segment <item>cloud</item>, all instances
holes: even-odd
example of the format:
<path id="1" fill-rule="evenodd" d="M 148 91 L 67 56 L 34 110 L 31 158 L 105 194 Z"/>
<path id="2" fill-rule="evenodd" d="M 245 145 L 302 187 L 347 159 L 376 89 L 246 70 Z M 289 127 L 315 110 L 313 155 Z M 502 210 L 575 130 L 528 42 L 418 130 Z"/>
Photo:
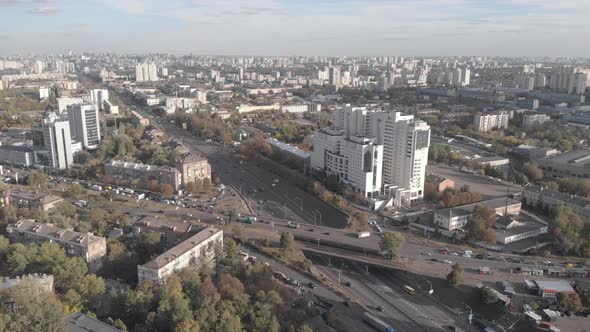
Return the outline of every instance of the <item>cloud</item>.
<path id="1" fill-rule="evenodd" d="M 45 6 L 43 7 L 39 7 L 30 9 L 28 12 L 31 14 L 45 15 L 49 15 L 56 14 L 62 11 L 60 8 L 54 7 Z"/>

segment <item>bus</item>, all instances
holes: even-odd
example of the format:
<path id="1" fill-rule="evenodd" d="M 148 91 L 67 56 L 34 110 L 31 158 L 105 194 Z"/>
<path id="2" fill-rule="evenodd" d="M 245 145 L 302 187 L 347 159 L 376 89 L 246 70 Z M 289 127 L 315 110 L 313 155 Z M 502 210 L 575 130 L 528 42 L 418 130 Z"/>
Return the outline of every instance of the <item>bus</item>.
<path id="1" fill-rule="evenodd" d="M 256 217 L 244 216 L 245 217 L 241 218 L 241 222 L 244 223 L 251 224 L 255 222 L 256 221 Z"/>
<path id="2" fill-rule="evenodd" d="M 390 326 L 386 323 L 381 320 L 368 312 L 365 312 L 364 315 L 363 320 L 369 325 L 375 329 L 379 331 L 386 332 L 395 332 L 395 330 Z"/>
<path id="3" fill-rule="evenodd" d="M 415 295 L 416 293 L 415 289 L 407 285 L 404 285 L 403 288 L 404 291 L 411 295 Z"/>

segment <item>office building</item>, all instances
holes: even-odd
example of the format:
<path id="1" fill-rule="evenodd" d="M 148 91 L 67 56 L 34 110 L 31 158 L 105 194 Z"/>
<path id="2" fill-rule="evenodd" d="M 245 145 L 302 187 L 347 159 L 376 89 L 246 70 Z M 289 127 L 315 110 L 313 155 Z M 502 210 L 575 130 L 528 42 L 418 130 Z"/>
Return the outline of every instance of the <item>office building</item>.
<path id="1" fill-rule="evenodd" d="M 157 68 L 157 66 L 153 63 L 141 63 L 136 65 L 135 70 L 136 68 L 136 81 L 138 82 L 151 81 L 158 81 Z"/>
<path id="2" fill-rule="evenodd" d="M 27 146 L 5 145 L 0 145 L 0 160 L 6 163 L 28 167 L 34 165 L 37 161 L 35 150 L 32 148 Z"/>
<path id="3" fill-rule="evenodd" d="M 476 114 L 474 118 L 474 123 L 473 121 L 474 126 L 478 131 L 483 132 L 489 131 L 495 129 L 499 129 L 508 128 L 509 114 L 506 112 L 501 112 L 494 114 Z"/>
<path id="4" fill-rule="evenodd" d="M 550 178 L 575 177 L 588 179 L 590 176 L 590 150 L 573 150 L 575 151 L 566 152 L 559 154 L 552 155 L 546 158 L 540 159 L 537 161 L 540 167 L 543 169 L 545 177 Z"/>
<path id="5" fill-rule="evenodd" d="M 95 105 L 96 109 L 100 111 L 104 110 L 104 103 L 109 100 L 109 91 L 106 89 L 92 89 L 90 92 L 90 101 Z"/>
<path id="6" fill-rule="evenodd" d="M 48 153 L 48 166 L 61 169 L 66 169 L 70 167 L 73 162 L 72 143 L 70 129 L 70 125 L 68 121 L 64 121 L 58 118 L 57 114 L 51 112 L 43 121 L 43 140 L 45 148 Z"/>
<path id="7" fill-rule="evenodd" d="M 47 224 L 36 223 L 33 219 L 23 219 L 13 224 L 9 224 L 6 230 L 11 241 L 25 244 L 36 243 L 43 243 L 48 242 L 57 244 L 65 250 L 68 255 L 81 257 L 89 265 L 89 269 L 94 272 L 102 266 L 102 258 L 107 254 L 106 242 L 106 238 L 96 236 L 91 233 L 80 233 L 68 229 L 64 229 Z"/>
<path id="8" fill-rule="evenodd" d="M 208 265 L 214 264 L 216 248 L 223 248 L 223 231 L 212 227 L 208 227 L 194 235 L 147 263 L 137 267 L 138 279 L 140 283 L 144 281 L 151 281 L 155 283 L 163 283 L 168 276 L 191 265 L 195 266 Z"/>
<path id="9" fill-rule="evenodd" d="M 302 170 L 305 174 L 310 166 L 311 153 L 302 150 L 296 147 L 286 143 L 279 141 L 274 138 L 267 138 L 266 141 L 271 147 L 271 148 L 276 155 L 281 156 L 282 162 L 297 167 L 295 168 Z"/>
<path id="10" fill-rule="evenodd" d="M 496 239 L 497 242 L 504 245 L 534 237 L 548 233 L 548 227 L 547 225 L 535 222 L 528 222 L 520 221 L 515 218 L 504 216 L 498 216 L 494 225 L 495 229 Z"/>
<path id="11" fill-rule="evenodd" d="M 575 291 L 568 280 L 534 280 L 538 290 L 538 295 L 544 298 L 550 298 L 555 299 L 557 294 L 562 292 L 567 293 L 575 293 Z"/>
<path id="12" fill-rule="evenodd" d="M 189 183 L 197 181 L 201 181 L 206 179 L 209 180 L 211 179 L 211 167 L 206 158 L 192 153 L 187 153 L 179 158 L 177 162 L 177 167 L 180 171 L 182 180 L 182 182 L 185 186 Z"/>
<path id="13" fill-rule="evenodd" d="M 99 114 L 98 110 L 94 104 L 78 104 L 68 107 L 68 114 L 70 130 L 72 136 L 72 140 L 75 140 L 81 142 L 84 149 L 97 149 L 101 141 L 101 135 L 99 118 Z"/>
<path id="14" fill-rule="evenodd" d="M 28 191 L 15 188 L 8 188 L 0 195 L 0 201 L 2 206 L 12 206 L 18 209 L 25 209 L 32 210 L 39 209 L 45 211 L 47 211 L 55 207 L 60 203 L 63 202 L 63 198 L 43 192 L 37 191 Z"/>
<path id="15" fill-rule="evenodd" d="M 125 185 L 134 187 L 159 191 L 161 185 L 170 185 L 175 193 L 180 187 L 182 183 L 182 175 L 177 169 L 164 166 L 158 166 L 143 164 L 113 160 L 105 165 L 105 176 L 108 182 L 120 185 Z"/>
<path id="16" fill-rule="evenodd" d="M 58 114 L 61 114 L 67 110 L 68 106 L 71 106 L 76 104 L 80 104 L 84 103 L 83 99 L 78 97 L 74 98 L 67 97 L 63 97 L 61 98 L 57 98 Z"/>
<path id="17" fill-rule="evenodd" d="M 550 121 L 551 119 L 548 115 L 542 114 L 524 114 L 523 117 L 523 125 L 522 123 L 523 130 L 528 131 L 533 130 L 533 129 L 542 127 L 543 123 Z"/>

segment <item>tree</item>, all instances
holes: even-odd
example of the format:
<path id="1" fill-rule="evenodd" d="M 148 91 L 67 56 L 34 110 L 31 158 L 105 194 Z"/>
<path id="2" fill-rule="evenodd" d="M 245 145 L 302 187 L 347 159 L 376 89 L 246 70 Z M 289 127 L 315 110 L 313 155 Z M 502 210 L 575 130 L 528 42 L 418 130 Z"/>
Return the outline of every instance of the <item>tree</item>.
<path id="1" fill-rule="evenodd" d="M 174 192 L 174 188 L 169 184 L 161 184 L 160 187 L 160 192 L 161 192 L 163 196 L 171 196 Z"/>
<path id="2" fill-rule="evenodd" d="M 206 178 L 205 178 L 203 179 L 202 180 L 202 185 L 203 191 L 208 192 L 210 191 L 212 187 L 210 179 Z"/>
<path id="3" fill-rule="evenodd" d="M 405 238 L 401 233 L 395 232 L 387 232 L 383 234 L 382 239 L 379 244 L 380 248 L 391 260 L 399 258 L 401 249 L 405 242 Z"/>
<path id="4" fill-rule="evenodd" d="M 467 232 L 467 237 L 471 240 L 475 241 L 479 241 L 483 239 L 486 229 L 492 227 L 495 222 L 496 212 L 492 209 L 486 206 L 476 205 L 473 213 L 468 219 L 465 229 Z"/>
<path id="5" fill-rule="evenodd" d="M 463 271 L 464 271 L 462 267 L 459 263 L 455 263 L 452 267 L 451 271 L 450 272 L 446 277 L 446 278 L 450 285 L 454 287 L 458 287 L 458 286 L 462 285 L 463 279 Z"/>
<path id="6" fill-rule="evenodd" d="M 495 244 L 496 242 L 496 234 L 494 230 L 490 228 L 489 228 L 484 231 L 484 232 L 482 240 L 487 243 L 490 244 Z"/>
<path id="7" fill-rule="evenodd" d="M 121 330 L 122 331 L 128 331 L 128 329 L 124 322 L 122 320 L 118 319 L 115 319 L 113 323 L 113 327 L 114 327 Z"/>
<path id="8" fill-rule="evenodd" d="M 28 180 L 28 184 L 33 188 L 42 190 L 46 190 L 47 188 L 48 177 L 47 174 L 33 170 L 29 175 Z"/>
<path id="9" fill-rule="evenodd" d="M 202 190 L 202 181 L 198 179 L 196 179 L 196 180 L 187 184 L 187 190 L 193 194 L 197 194 L 201 192 Z"/>
<path id="10" fill-rule="evenodd" d="M 571 141 L 564 139 L 558 141 L 557 146 L 558 149 L 565 152 L 572 150 L 573 146 L 571 142 Z"/>
<path id="11" fill-rule="evenodd" d="M 237 215 L 235 211 L 233 210 L 229 210 L 227 213 L 227 218 L 228 224 L 232 224 L 231 223 L 236 216 Z"/>
<path id="12" fill-rule="evenodd" d="M 483 303 L 488 304 L 492 304 L 497 302 L 498 300 L 497 294 L 491 289 L 488 287 L 482 287 L 481 290 L 481 296 Z"/>
<path id="13" fill-rule="evenodd" d="M 233 261 L 233 260 L 239 252 L 239 248 L 235 241 L 231 238 L 226 238 L 223 242 L 225 253 L 225 259 L 229 262 Z"/>
<path id="14" fill-rule="evenodd" d="M 226 274 L 222 274 L 218 283 L 218 290 L 222 298 L 230 298 L 236 295 L 244 293 L 244 286 L 240 280 L 234 277 L 229 274 L 225 273 Z"/>
<path id="15" fill-rule="evenodd" d="M 3 304 L 11 298 L 18 309 L 0 318 L 4 322 L 6 331 L 34 331 L 61 332 L 65 331 L 63 320 L 63 306 L 54 295 L 36 287 L 20 286 L 10 288 L 6 293 L 0 295 L 0 299 Z"/>
<path id="16" fill-rule="evenodd" d="M 574 292 L 560 292 L 556 294 L 557 304 L 561 311 L 565 311 L 578 312 L 582 307 L 581 299 L 578 294 Z"/>
<path id="17" fill-rule="evenodd" d="M 357 212 L 358 213 L 353 214 L 352 219 L 354 228 L 358 230 L 364 230 L 367 228 L 368 224 L 368 219 L 367 215 L 363 213 Z"/>
<path id="18" fill-rule="evenodd" d="M 63 289 L 68 289 L 75 285 L 87 274 L 88 270 L 87 266 L 83 259 L 79 257 L 70 257 L 65 260 L 64 263 L 57 266 L 53 269 L 53 274 L 55 279 L 56 287 Z"/>
<path id="19" fill-rule="evenodd" d="M 77 184 L 72 184 L 70 187 L 70 195 L 71 193 L 72 197 L 77 198 L 81 195 L 83 190 L 81 185 Z"/>
<path id="20" fill-rule="evenodd" d="M 533 162 L 526 162 L 523 166 L 523 171 L 526 176 L 530 179 L 539 180 L 543 178 L 543 172 L 542 170 L 537 163 Z"/>
<path id="21" fill-rule="evenodd" d="M 282 252 L 284 256 L 288 256 L 290 255 L 294 245 L 294 238 L 292 234 L 288 232 L 283 232 L 285 233 L 281 233 L 280 240 L 280 246 L 282 250 Z"/>

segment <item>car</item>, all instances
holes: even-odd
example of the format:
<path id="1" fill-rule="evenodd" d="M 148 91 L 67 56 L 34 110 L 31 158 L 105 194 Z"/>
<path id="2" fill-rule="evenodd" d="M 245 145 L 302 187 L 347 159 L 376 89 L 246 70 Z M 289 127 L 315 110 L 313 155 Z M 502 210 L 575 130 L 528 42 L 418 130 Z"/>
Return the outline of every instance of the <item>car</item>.
<path id="1" fill-rule="evenodd" d="M 347 281 L 343 284 L 347 286 L 347 287 L 351 287 L 352 285 L 353 284 L 349 281 Z"/>
<path id="2" fill-rule="evenodd" d="M 449 326 L 446 326 L 447 330 L 452 331 L 456 331 L 456 327 L 451 325 L 447 325 Z"/>
<path id="3" fill-rule="evenodd" d="M 316 231 L 312 228 L 309 229 L 307 229 L 307 231 L 312 232 Z"/>
<path id="4" fill-rule="evenodd" d="M 448 260 L 444 260 L 441 262 L 448 264 L 453 264 L 452 261 Z"/>
<path id="5" fill-rule="evenodd" d="M 312 289 L 316 289 L 317 287 L 313 282 L 309 282 L 308 284 L 308 288 L 309 287 Z"/>
<path id="6" fill-rule="evenodd" d="M 552 264 L 552 262 L 548 260 L 546 260 L 542 262 L 544 263 L 542 264 L 548 265 Z"/>
<path id="7" fill-rule="evenodd" d="M 325 232 L 322 234 L 326 235 L 330 235 L 330 232 Z"/>
<path id="8" fill-rule="evenodd" d="M 449 255 L 455 256 L 459 256 L 459 253 L 455 252 L 450 252 Z"/>
<path id="9" fill-rule="evenodd" d="M 350 302 L 346 300 L 342 303 L 347 307 L 350 307 Z"/>
<path id="10" fill-rule="evenodd" d="M 379 305 L 379 306 L 376 307 L 376 310 L 380 312 L 383 312 L 384 310 L 384 308 L 383 307 Z"/>
<path id="11" fill-rule="evenodd" d="M 257 202 L 262 205 L 263 203 L 264 205 L 264 201 L 260 200 Z"/>

